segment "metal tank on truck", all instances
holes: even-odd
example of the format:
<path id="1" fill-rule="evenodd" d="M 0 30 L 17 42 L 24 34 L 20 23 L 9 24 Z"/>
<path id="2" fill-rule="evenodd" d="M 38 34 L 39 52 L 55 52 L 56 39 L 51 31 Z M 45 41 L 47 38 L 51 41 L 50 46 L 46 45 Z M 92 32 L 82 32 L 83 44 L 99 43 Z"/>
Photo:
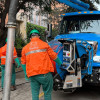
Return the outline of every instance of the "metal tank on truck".
<path id="1" fill-rule="evenodd" d="M 56 53 L 61 60 L 62 61 L 62 65 L 60 66 L 53 62 L 53 63 L 55 67 L 54 84 L 54 90 L 60 90 L 69 91 L 71 92 L 87 83 L 90 84 L 95 85 L 99 85 L 100 83 L 100 11 L 89 11 L 84 5 L 83 4 L 84 8 L 83 10 L 76 12 L 66 13 L 61 15 L 62 19 L 61 24 L 61 28 L 59 34 L 53 39 L 55 40 L 50 41 L 49 44 Z M 66 2 L 68 0 L 57 0 L 59 1 L 63 1 L 62 3 Z M 73 1 L 79 1 L 77 0 L 70 0 Z M 84 11 L 84 9 L 87 9 L 87 10 Z M 86 7 L 88 7 L 87 5 Z M 81 6 L 82 8 L 82 5 Z"/>

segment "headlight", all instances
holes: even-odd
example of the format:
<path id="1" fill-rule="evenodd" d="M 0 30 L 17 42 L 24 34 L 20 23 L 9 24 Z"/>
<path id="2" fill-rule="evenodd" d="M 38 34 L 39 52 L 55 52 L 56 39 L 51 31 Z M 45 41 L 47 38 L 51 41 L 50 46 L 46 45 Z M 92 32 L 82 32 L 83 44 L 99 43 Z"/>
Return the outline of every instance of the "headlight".
<path id="1" fill-rule="evenodd" d="M 94 56 L 93 59 L 94 62 L 100 62 L 100 56 Z"/>

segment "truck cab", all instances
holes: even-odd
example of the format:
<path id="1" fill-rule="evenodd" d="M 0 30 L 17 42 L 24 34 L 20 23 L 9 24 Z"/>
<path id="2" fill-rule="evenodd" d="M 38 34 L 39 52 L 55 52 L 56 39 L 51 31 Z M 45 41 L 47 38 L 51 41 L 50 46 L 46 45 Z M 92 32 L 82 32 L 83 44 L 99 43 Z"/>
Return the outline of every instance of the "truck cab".
<path id="1" fill-rule="evenodd" d="M 50 41 L 49 44 L 52 48 L 58 55 L 62 62 L 62 64 L 61 66 L 57 66 L 59 65 L 53 63 L 55 67 L 56 71 L 54 78 L 54 89 L 57 90 L 63 90 L 65 91 L 71 89 L 75 89 L 81 87 L 85 84 L 99 85 L 100 81 L 100 11 L 79 11 L 81 12 L 76 12 L 66 13 L 61 15 L 62 19 L 61 24 L 59 35 L 58 35 L 53 39 L 55 40 Z"/>

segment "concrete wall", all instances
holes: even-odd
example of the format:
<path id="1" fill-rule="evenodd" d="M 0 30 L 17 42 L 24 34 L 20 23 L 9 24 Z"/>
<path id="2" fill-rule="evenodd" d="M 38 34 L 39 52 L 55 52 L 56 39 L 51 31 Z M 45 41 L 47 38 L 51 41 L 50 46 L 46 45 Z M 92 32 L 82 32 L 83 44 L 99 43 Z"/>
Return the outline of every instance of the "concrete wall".
<path id="1" fill-rule="evenodd" d="M 21 12 L 19 12 L 19 14 L 18 12 L 16 16 L 17 22 L 17 30 L 18 28 L 17 32 L 20 32 L 24 40 L 25 39 L 27 38 L 26 29 L 27 19 L 26 15 L 22 16 L 21 17 Z"/>

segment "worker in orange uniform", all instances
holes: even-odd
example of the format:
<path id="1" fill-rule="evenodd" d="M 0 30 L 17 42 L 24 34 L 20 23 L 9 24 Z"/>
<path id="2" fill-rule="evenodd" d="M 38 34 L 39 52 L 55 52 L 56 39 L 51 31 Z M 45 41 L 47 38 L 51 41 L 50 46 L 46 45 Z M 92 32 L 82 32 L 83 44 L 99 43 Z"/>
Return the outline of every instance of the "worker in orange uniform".
<path id="1" fill-rule="evenodd" d="M 0 69 L 1 67 L 1 47 L 0 49 Z"/>
<path id="2" fill-rule="evenodd" d="M 17 56 L 17 53 L 15 47 L 14 49 L 13 56 L 13 60 L 12 73 L 11 84 L 11 88 L 12 92 L 14 90 L 16 90 L 15 81 L 16 77 L 15 68 L 15 61 L 17 63 L 17 67 L 20 67 L 20 62 Z M 7 44 L 5 44 L 1 49 L 1 69 L 2 73 L 1 82 L 1 86 L 3 89 L 4 82 L 4 78 L 5 68 L 6 56 Z M 7 43 L 7 38 L 6 41 Z"/>
<path id="3" fill-rule="evenodd" d="M 31 83 L 32 99 L 33 100 L 39 100 L 39 94 L 40 86 L 42 85 L 43 90 L 44 94 L 44 99 L 47 100 L 51 100 L 51 96 L 53 85 L 53 78 L 51 72 L 54 72 L 54 69 L 52 64 L 51 59 L 55 61 L 60 65 L 62 64 L 60 60 L 57 56 L 57 55 L 51 48 L 47 43 L 39 39 L 40 35 L 39 31 L 37 30 L 32 30 L 30 33 L 30 43 L 29 43 L 24 47 L 23 47 L 22 51 L 22 55 L 21 59 L 22 67 L 24 71 L 26 79 L 28 77 Z"/>
<path id="4" fill-rule="evenodd" d="M 0 49 L 0 65 L 1 63 L 1 47 Z"/>

